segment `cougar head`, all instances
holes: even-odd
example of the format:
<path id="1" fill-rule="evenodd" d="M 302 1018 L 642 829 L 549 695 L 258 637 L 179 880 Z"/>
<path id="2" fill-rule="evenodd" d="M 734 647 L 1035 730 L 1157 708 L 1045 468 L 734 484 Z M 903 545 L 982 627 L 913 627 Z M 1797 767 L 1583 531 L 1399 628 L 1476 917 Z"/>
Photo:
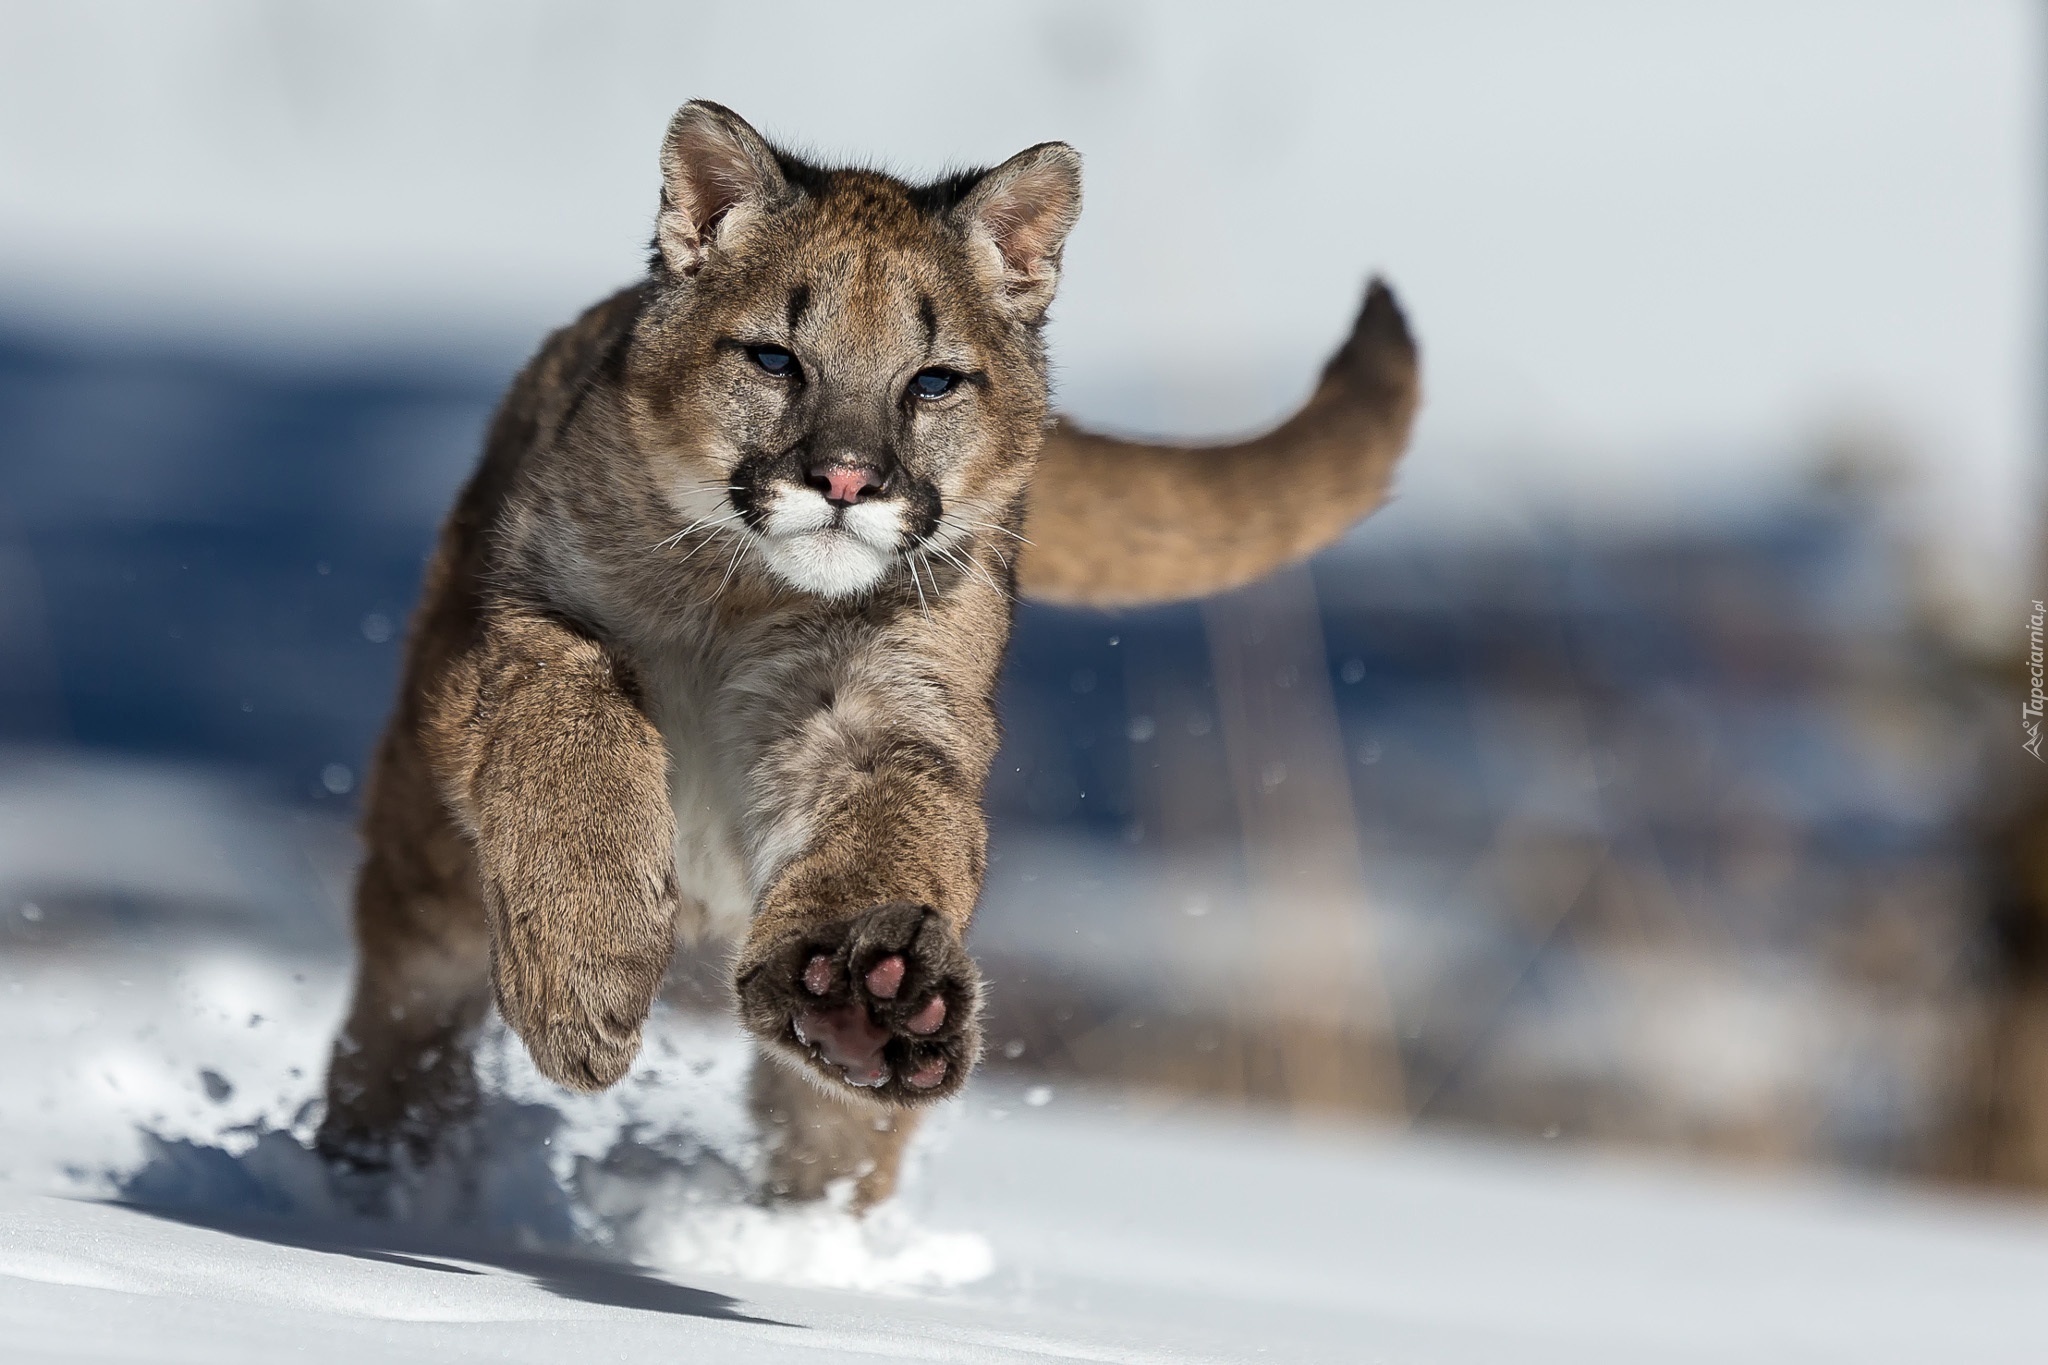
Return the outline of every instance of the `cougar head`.
<path id="1" fill-rule="evenodd" d="M 920 551 L 938 552 L 1016 519 L 1049 411 L 1042 328 L 1057 282 L 1063 243 L 1080 210 L 1079 156 L 1063 143 L 1040 143 L 996 167 L 916 185 L 867 169 L 822 169 L 777 149 L 729 109 L 696 101 L 678 111 L 665 137 L 650 290 L 626 365 L 636 435 L 679 534 L 709 526 L 741 539 L 784 584 L 825 598 L 862 595 L 902 571 Z"/>

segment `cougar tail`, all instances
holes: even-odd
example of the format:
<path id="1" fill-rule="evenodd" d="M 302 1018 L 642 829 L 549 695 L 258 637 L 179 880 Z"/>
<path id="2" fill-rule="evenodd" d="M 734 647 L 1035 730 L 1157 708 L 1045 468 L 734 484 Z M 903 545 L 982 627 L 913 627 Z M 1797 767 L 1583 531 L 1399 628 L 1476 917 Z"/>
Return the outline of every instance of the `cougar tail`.
<path id="1" fill-rule="evenodd" d="M 1196 597 L 1247 583 L 1326 546 L 1382 502 L 1419 405 L 1418 356 L 1401 309 L 1385 282 L 1374 279 L 1348 339 L 1329 362 L 1316 389 L 1302 408 L 1272 432 L 1237 444 L 1202 446 L 1156 445 L 1092 435 L 1062 420 L 1048 435 L 1029 496 L 1018 575 L 1022 595 L 1050 602 L 1098 606 L 1142 605 Z"/>

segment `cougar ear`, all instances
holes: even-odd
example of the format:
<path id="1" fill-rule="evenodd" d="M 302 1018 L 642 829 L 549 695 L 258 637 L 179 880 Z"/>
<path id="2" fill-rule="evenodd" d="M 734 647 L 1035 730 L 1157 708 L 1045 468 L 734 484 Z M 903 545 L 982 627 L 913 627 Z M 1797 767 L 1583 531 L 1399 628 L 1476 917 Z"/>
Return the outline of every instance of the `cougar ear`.
<path id="1" fill-rule="evenodd" d="M 789 192 L 774 151 L 752 127 L 729 109 L 708 101 L 691 101 L 678 110 L 670 124 L 662 147 L 662 201 L 655 241 L 661 258 L 671 272 L 687 277 L 700 268 L 712 247 L 727 239 L 749 219 L 768 210 Z"/>
<path id="2" fill-rule="evenodd" d="M 1080 155 L 1069 145 L 1053 141 L 1027 149 L 985 174 L 963 199 L 955 213 L 970 233 L 990 247 L 989 262 L 1003 296 L 1023 315 L 1034 321 L 1042 317 L 1053 299 L 1065 239 L 1078 218 L 1081 202 Z"/>

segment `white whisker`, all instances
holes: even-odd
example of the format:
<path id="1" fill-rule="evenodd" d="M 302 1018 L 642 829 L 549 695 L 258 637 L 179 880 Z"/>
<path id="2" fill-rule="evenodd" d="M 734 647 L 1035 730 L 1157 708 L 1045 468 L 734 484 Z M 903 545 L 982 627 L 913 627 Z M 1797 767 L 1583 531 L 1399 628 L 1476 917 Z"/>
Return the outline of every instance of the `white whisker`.
<path id="1" fill-rule="evenodd" d="M 977 574 L 1003 597 L 1009 597 L 1009 591 L 1001 584 L 977 561 L 969 554 L 967 563 L 962 564 L 947 553 L 948 559 L 966 572 Z M 1010 562 L 999 546 L 991 545 L 987 547 L 1003 562 L 1006 572 L 1010 570 Z M 929 548 L 935 552 L 946 554 L 945 550 L 935 544 L 930 544 Z M 946 522 L 943 516 L 939 520 Z"/>
<path id="2" fill-rule="evenodd" d="M 921 608 L 927 620 L 930 621 L 930 614 L 929 605 L 926 599 L 922 583 L 918 575 L 916 565 L 916 551 L 905 557 L 905 564 L 910 573 L 919 598 Z"/>
<path id="3" fill-rule="evenodd" d="M 987 547 L 1003 564 L 1007 572 L 1011 567 L 1011 563 L 1001 546 L 996 544 L 992 544 Z M 939 519 L 941 523 L 961 532 L 962 535 L 971 538 L 971 533 L 964 524 L 953 521 L 943 515 Z"/>
<path id="4" fill-rule="evenodd" d="M 1004 590 L 987 572 L 983 567 L 970 559 L 963 560 L 947 549 L 934 544 L 929 544 L 925 547 L 931 552 L 938 554 L 964 574 L 978 576 L 1001 596 L 1007 596 Z"/>
<path id="5" fill-rule="evenodd" d="M 964 526 L 976 527 L 1000 533 L 1027 545 L 1032 545 L 1031 541 L 1014 531 L 994 523 L 979 521 L 969 518 L 961 518 L 954 524 Z M 949 518 L 942 513 L 940 520 L 945 522 Z"/>
<path id="6" fill-rule="evenodd" d="M 677 566 L 683 564 L 708 545 L 715 543 L 718 534 L 728 534 L 721 528 L 712 528 L 711 533 L 707 535 L 705 539 L 675 562 Z M 742 544 L 744 544 L 744 536 L 741 536 Z"/>
<path id="7" fill-rule="evenodd" d="M 707 516 L 701 518 L 656 544 L 653 549 L 658 550 L 671 547 L 702 527 L 723 525 L 739 518 L 741 514 L 736 511 L 723 516 Z"/>
<path id="8" fill-rule="evenodd" d="M 726 571 L 710 600 L 715 603 L 722 594 L 732 578 L 742 555 L 747 547 L 747 542 L 744 537 L 740 537 Z"/>

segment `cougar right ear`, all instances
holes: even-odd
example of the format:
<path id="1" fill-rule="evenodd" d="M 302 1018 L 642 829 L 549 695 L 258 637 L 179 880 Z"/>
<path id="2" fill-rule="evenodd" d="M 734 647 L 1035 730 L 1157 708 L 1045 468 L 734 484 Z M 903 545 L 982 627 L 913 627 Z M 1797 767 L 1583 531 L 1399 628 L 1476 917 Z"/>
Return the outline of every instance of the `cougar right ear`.
<path id="1" fill-rule="evenodd" d="M 655 243 L 668 270 L 685 277 L 700 269 L 712 248 L 727 240 L 751 218 L 767 210 L 786 195 L 789 189 L 772 148 L 752 127 L 729 109 L 708 101 L 691 101 L 676 112 L 665 137 L 661 159 L 663 190 Z"/>

